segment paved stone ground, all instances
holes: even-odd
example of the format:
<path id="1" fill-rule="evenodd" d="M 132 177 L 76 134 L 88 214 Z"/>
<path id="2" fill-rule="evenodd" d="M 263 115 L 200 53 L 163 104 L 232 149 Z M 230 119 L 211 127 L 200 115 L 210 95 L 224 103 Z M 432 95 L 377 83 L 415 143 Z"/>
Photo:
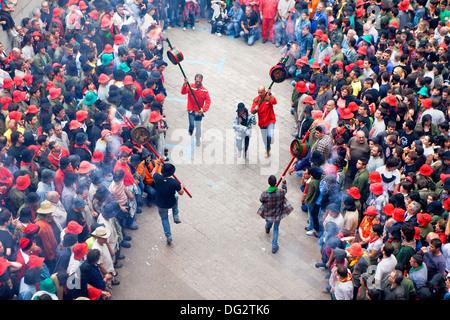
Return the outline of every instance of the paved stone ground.
<path id="1" fill-rule="evenodd" d="M 321 259 L 316 238 L 305 236 L 307 214 L 300 209 L 299 176 L 287 176 L 288 198 L 295 210 L 280 224 L 279 251 L 275 254 L 271 253 L 272 232 L 268 236 L 264 230 L 264 220 L 257 215 L 260 194 L 266 187 L 269 174 L 280 176 L 291 159 L 289 148 L 293 124 L 289 105 L 292 87 L 290 79 L 273 86 L 272 92 L 279 102 L 276 107 L 277 129 L 271 162 L 264 158 L 259 128 L 254 127 L 250 144 L 251 150 L 250 158 L 246 163 L 238 162 L 234 156 L 234 134 L 231 130 L 237 104 L 242 101 L 249 108 L 259 85 L 270 86 L 269 69 L 281 59 L 280 50 L 270 43 L 263 44 L 259 40 L 250 48 L 240 39 L 213 35 L 208 31 L 209 25 L 203 18 L 197 25 L 200 29 L 183 31 L 180 27 L 165 31 L 172 45 L 181 49 L 185 59 L 181 64 L 191 83 L 196 73 L 204 74 L 204 85 L 211 92 L 212 104 L 203 121 L 203 147 L 195 147 L 187 133 L 186 97 L 180 94 L 183 77 L 178 67 L 170 63 L 165 72 L 168 97 L 165 106 L 170 128 L 166 139 L 170 152 L 169 156 L 177 168 L 175 175 L 183 182 L 193 197 L 181 196 L 179 203 L 181 224 L 176 225 L 171 221 L 173 245 L 167 246 L 157 209 L 144 207 L 143 213 L 138 215 L 139 231 L 128 231 L 133 237 L 132 248 L 122 250 L 126 257 L 123 268 L 118 269 L 121 284 L 113 290 L 113 300 L 143 299 L 182 300 L 329 300 L 329 296 L 320 292 L 326 287 L 325 272 L 315 268 L 314 264 Z"/>

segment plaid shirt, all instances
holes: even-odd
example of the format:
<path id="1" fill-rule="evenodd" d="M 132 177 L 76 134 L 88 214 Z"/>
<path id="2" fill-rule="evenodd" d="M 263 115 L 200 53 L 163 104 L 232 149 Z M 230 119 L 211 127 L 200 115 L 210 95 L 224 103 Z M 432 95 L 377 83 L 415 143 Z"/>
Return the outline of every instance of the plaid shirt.
<path id="1" fill-rule="evenodd" d="M 268 222 L 277 222 L 279 221 L 288 215 L 293 211 L 293 208 L 289 202 L 285 197 L 287 190 L 287 186 L 286 181 L 283 181 L 281 190 L 280 188 L 270 193 L 267 191 L 265 191 L 261 194 L 260 199 L 261 205 L 257 213 Z"/>
<path id="2" fill-rule="evenodd" d="M 314 151 L 318 151 L 324 155 L 326 160 L 329 158 L 331 149 L 332 143 L 331 137 L 328 135 L 326 135 L 322 138 L 317 140 L 314 144 L 311 149 L 311 155 Z"/>

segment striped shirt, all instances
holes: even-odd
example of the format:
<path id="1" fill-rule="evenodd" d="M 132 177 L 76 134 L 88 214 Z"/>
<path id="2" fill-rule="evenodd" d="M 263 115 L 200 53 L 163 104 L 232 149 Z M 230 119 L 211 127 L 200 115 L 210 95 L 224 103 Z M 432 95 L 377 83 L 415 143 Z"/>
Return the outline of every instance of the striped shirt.
<path id="1" fill-rule="evenodd" d="M 121 205 L 126 205 L 128 200 L 128 198 L 125 192 L 125 187 L 123 181 L 118 183 L 112 181 L 109 187 L 109 190 L 113 199 L 118 203 Z"/>

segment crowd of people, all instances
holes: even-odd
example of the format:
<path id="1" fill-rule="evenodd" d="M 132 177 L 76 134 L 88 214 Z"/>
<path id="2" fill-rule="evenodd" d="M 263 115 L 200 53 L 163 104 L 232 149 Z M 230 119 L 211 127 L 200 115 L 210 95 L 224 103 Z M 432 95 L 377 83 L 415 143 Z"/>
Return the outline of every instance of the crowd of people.
<path id="1" fill-rule="evenodd" d="M 163 143 L 168 123 L 164 112 L 165 88 L 162 31 L 177 26 L 194 28 L 199 15 L 209 20 L 212 33 L 243 37 L 250 46 L 260 38 L 282 47 L 283 65 L 293 86 L 291 101 L 293 136 L 309 149 L 307 155 L 294 161 L 288 172 L 299 176 L 302 198 L 297 200 L 307 215 L 306 235 L 317 237 L 322 259 L 315 267 L 326 270 L 327 288 L 323 291 L 336 300 L 374 300 L 449 299 L 450 242 L 449 235 L 450 186 L 449 81 L 450 12 L 446 0 L 328 2 L 279 0 L 218 2 L 213 1 L 69 0 L 43 1 L 30 17 L 15 22 L 10 13 L 18 2 L 5 0 L 0 11 L 0 23 L 12 42 L 9 54 L 0 45 L 0 134 L 0 295 L 2 299 L 109 299 L 114 285 L 120 285 L 117 275 L 124 257 L 121 249 L 133 246 L 129 230 L 136 230 L 142 206 L 157 205 L 168 244 L 172 242 L 167 212 L 172 208 L 174 223 L 180 223 L 176 196 L 183 194 L 183 185 L 173 178 L 175 167 L 160 160 L 169 160 Z M 202 96 L 202 110 L 197 110 L 191 100 L 189 135 L 196 129 L 197 146 L 200 142 L 200 113 L 208 111 L 210 96 L 202 85 L 203 75 L 197 74 L 193 90 Z M 135 126 L 147 127 L 150 148 L 133 141 L 131 133 Z M 282 190 L 277 190 L 275 177 L 271 176 L 265 197 L 280 200 L 286 192 L 285 176 Z M 268 234 L 273 226 L 277 238 L 279 221 L 293 210 L 284 202 L 285 209 L 265 225 Z M 258 91 L 259 99 L 272 106 L 277 103 L 270 91 L 262 87 Z M 253 102 L 252 113 L 256 113 L 260 127 L 265 105 L 260 110 Z M 181 93 L 193 95 L 186 78 Z M 275 117 L 265 117 L 265 128 L 275 125 Z M 268 158 L 273 136 L 268 136 L 265 145 Z M 235 111 L 239 114 L 248 112 L 242 104 Z M 279 251 L 275 235 L 273 253 Z M 249 145 L 246 137 L 244 153 Z"/>
<path id="2" fill-rule="evenodd" d="M 184 185 L 174 178 L 175 166 L 170 163 L 163 143 L 168 126 L 163 104 L 166 97 L 164 70 L 168 63 L 163 58 L 164 45 L 162 34 L 166 17 L 159 1 L 87 1 L 73 0 L 43 1 L 31 11 L 31 16 L 16 22 L 11 16 L 17 1 L 1 1 L 0 22 L 11 43 L 0 45 L 0 151 L 0 299 L 35 300 L 53 299 L 62 300 L 84 299 L 97 300 L 110 299 L 114 286 L 120 285 L 118 270 L 123 266 L 124 248 L 132 247 L 132 231 L 139 228 L 138 216 L 144 207 L 157 207 L 168 244 L 172 242 L 168 214 L 171 209 L 175 223 L 181 222 L 177 215 L 178 196 L 184 194 Z M 145 128 L 143 144 L 131 135 L 136 126 Z"/>

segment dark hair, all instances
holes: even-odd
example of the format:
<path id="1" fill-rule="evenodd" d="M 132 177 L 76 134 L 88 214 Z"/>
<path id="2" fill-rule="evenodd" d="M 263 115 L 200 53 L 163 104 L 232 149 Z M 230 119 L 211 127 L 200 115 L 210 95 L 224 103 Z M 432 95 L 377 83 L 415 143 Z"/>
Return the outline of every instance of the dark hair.
<path id="1" fill-rule="evenodd" d="M 269 176 L 268 181 L 269 185 L 272 187 L 276 185 L 277 181 L 276 177 L 274 175 L 270 175 L 272 176 Z"/>

